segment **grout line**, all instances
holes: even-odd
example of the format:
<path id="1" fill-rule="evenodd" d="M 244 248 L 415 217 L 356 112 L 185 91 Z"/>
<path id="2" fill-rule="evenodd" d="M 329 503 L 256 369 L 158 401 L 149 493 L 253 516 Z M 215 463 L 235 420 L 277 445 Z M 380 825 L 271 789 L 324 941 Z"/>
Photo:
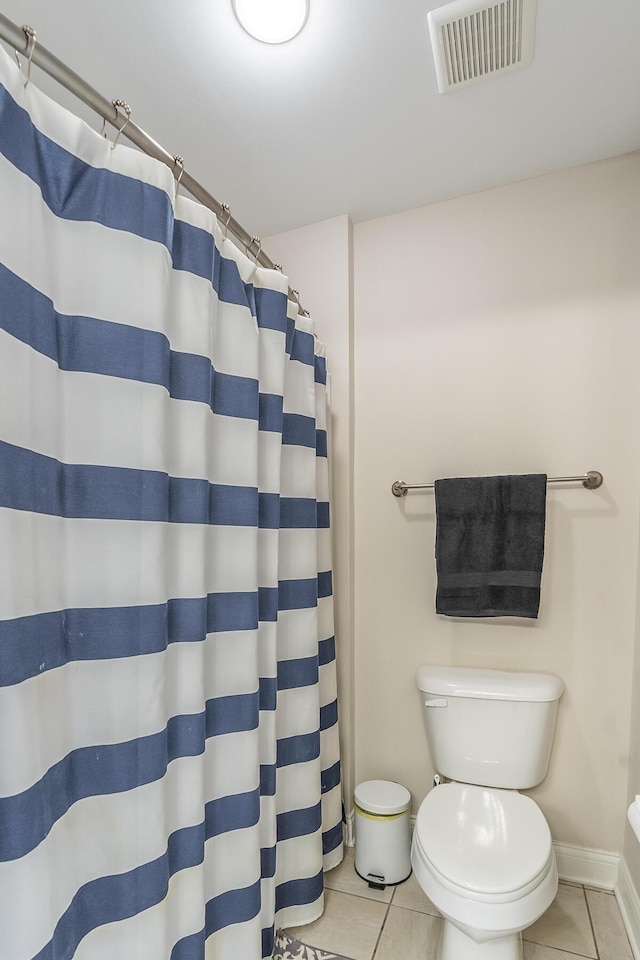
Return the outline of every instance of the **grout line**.
<path id="1" fill-rule="evenodd" d="M 527 940 L 526 942 L 534 944 L 548 950 L 551 950 L 555 952 L 560 952 L 569 956 L 577 958 L 577 960 L 593 960 L 594 958 L 585 956 L 584 954 L 578 954 L 565 948 L 551 947 L 546 944 L 539 944 L 535 941 L 531 941 Z M 595 960 L 601 960 L 598 956 Z M 525 942 L 523 937 L 523 943 Z"/>
<path id="2" fill-rule="evenodd" d="M 570 886 L 577 886 L 581 888 L 585 902 L 591 930 L 594 947 L 596 954 L 595 960 L 600 960 L 601 960 L 589 907 L 584 884 L 571 883 Z M 594 960 L 594 958 L 590 958 L 583 954 L 578 954 L 573 951 L 569 950 L 565 947 L 549 947 L 549 949 L 554 949 L 561 950 L 567 954 L 582 960 Z M 522 935 L 524 941 L 542 946 L 550 946 L 543 944 L 538 944 L 537 941 L 527 940 L 526 935 L 526 928 Z"/>
<path id="3" fill-rule="evenodd" d="M 555 952 L 560 952 L 569 956 L 577 958 L 577 960 L 600 960 L 600 957 L 595 958 L 587 956 L 583 954 L 578 954 L 571 950 L 569 950 L 565 947 L 550 946 L 549 944 L 538 943 L 538 941 L 526 940 L 523 934 L 523 943 L 527 942 L 540 947 L 544 949 L 551 950 Z"/>
<path id="4" fill-rule="evenodd" d="M 393 897 L 389 905 L 393 905 L 396 909 L 411 912 L 417 913 L 423 916 L 430 916 L 436 919 L 441 919 L 443 914 L 439 913 L 431 913 L 424 910 L 420 910 L 419 908 L 402 904 L 394 904 Z"/>
<path id="5" fill-rule="evenodd" d="M 595 925 L 591 916 L 591 912 L 589 906 L 589 900 L 586 894 L 589 891 L 595 894 L 602 894 L 609 895 L 609 891 L 585 886 L 585 898 L 587 903 L 587 907 L 592 928 L 596 950 L 598 954 L 598 960 L 600 960 L 600 955 L 595 930 Z M 622 922 L 622 929 L 625 935 L 629 950 L 629 956 L 633 958 L 634 954 L 633 948 L 631 945 L 629 934 L 621 914 L 620 907 L 614 892 L 613 894 L 616 908 Z"/>
<path id="6" fill-rule="evenodd" d="M 596 957 L 600 960 L 600 953 L 599 949 L 593 921 L 585 888 L 583 887 L 583 894 L 586 906 L 593 939 L 595 949 L 596 953 Z"/>
<path id="7" fill-rule="evenodd" d="M 393 894 L 391 900 L 387 903 L 387 907 L 383 921 L 371 956 L 371 960 L 375 960 L 375 957 L 377 952 L 381 937 L 385 927 L 389 913 L 393 896 Z"/>
<path id="8" fill-rule="evenodd" d="M 325 885 L 325 889 L 331 892 L 344 894 L 366 900 L 368 902 L 381 903 L 389 905 L 391 902 L 368 896 L 363 893 L 358 893 L 351 890 L 347 890 L 331 887 Z"/>

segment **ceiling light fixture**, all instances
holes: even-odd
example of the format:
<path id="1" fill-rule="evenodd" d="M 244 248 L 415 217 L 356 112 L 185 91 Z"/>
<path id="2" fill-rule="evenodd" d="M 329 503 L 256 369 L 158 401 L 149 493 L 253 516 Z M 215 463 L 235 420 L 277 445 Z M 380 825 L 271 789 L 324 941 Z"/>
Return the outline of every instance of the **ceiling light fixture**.
<path id="1" fill-rule="evenodd" d="M 234 12 L 240 24 L 251 36 L 260 41 L 273 44 L 283 43 L 293 38 L 301 31 L 307 20 L 309 9 L 309 0 L 232 0 Z"/>

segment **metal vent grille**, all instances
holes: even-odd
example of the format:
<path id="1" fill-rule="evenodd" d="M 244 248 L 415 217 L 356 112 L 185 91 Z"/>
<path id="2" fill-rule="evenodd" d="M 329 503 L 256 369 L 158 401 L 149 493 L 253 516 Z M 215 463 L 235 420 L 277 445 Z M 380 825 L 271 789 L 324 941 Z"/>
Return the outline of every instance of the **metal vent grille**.
<path id="1" fill-rule="evenodd" d="M 444 92 L 510 69 L 527 65 L 532 61 L 535 20 L 535 0 L 502 0 L 489 6 L 468 0 L 458 0 L 429 13 L 428 17 L 440 92 Z"/>

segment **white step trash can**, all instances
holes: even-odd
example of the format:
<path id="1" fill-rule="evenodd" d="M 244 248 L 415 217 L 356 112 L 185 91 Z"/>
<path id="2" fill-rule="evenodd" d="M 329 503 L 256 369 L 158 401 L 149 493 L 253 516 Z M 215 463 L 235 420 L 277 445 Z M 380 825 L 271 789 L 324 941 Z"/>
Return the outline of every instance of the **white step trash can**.
<path id="1" fill-rule="evenodd" d="M 410 854 L 410 809 L 411 795 L 405 787 L 395 782 L 382 780 L 371 780 L 359 784 L 354 792 L 355 808 L 355 870 L 373 888 L 384 889 L 385 885 L 397 884 L 407 879 L 411 873 Z"/>

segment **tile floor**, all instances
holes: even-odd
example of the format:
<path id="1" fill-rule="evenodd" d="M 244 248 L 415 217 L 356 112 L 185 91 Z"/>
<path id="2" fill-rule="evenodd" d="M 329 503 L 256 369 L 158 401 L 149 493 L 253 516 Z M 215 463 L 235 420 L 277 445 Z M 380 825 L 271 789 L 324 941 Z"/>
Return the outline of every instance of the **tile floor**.
<path id="1" fill-rule="evenodd" d="M 325 913 L 314 923 L 288 932 L 310 945 L 360 960 L 434 960 L 441 920 L 436 909 L 419 887 L 413 875 L 403 884 L 380 891 L 373 890 L 354 872 L 354 848 L 347 848 L 343 864 L 325 875 Z M 615 898 L 612 893 L 562 882 L 555 901 L 542 918 L 524 931 L 524 960 L 634 960 Z"/>

